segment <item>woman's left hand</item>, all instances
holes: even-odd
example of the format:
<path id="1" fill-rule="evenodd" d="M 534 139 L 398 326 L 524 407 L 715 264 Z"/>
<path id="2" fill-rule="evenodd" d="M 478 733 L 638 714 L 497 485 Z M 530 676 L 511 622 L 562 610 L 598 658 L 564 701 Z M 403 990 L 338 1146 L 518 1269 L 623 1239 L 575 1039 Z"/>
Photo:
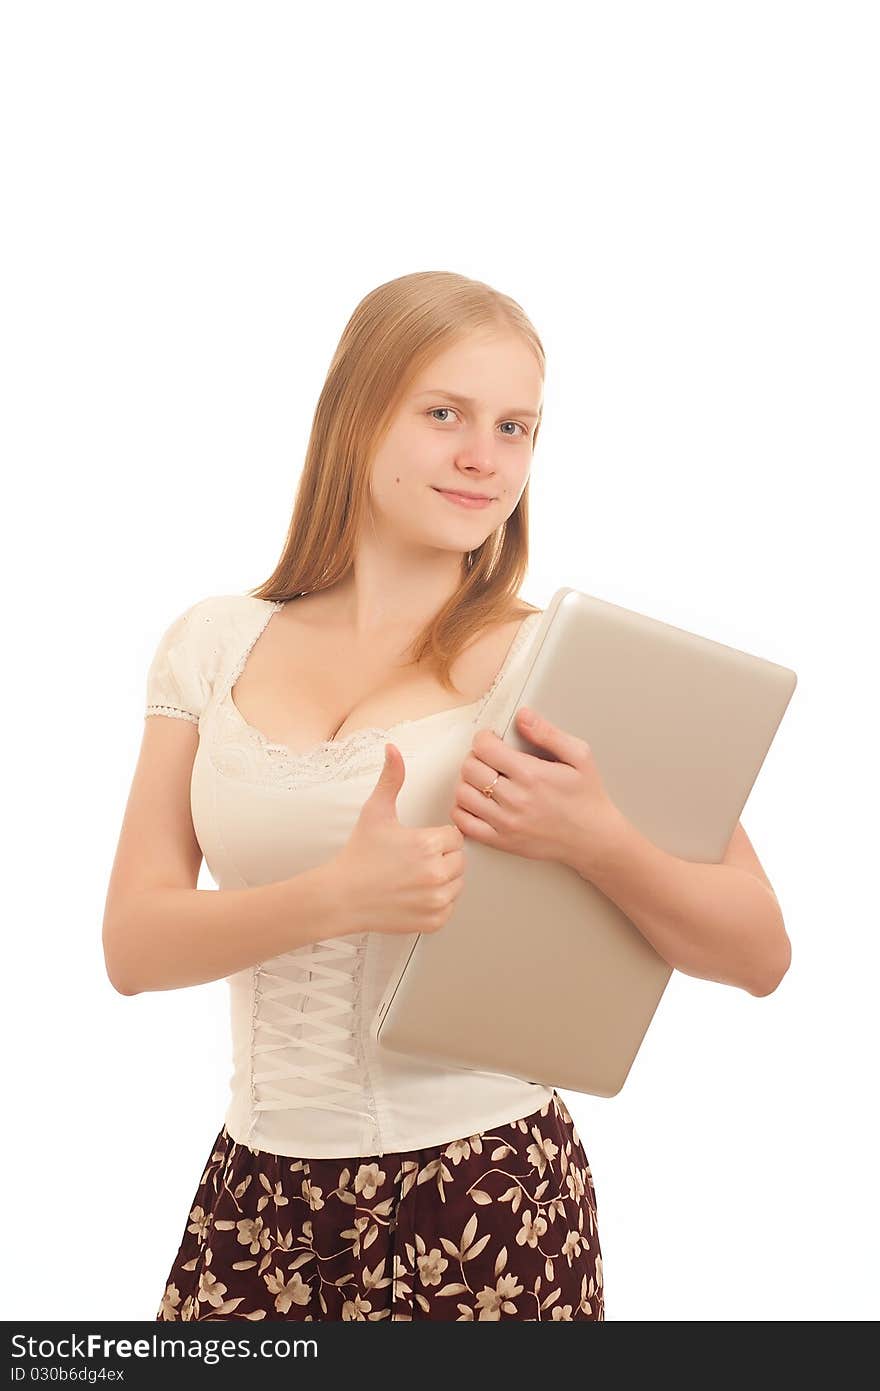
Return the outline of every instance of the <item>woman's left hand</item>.
<path id="1" fill-rule="evenodd" d="M 526 706 L 516 713 L 516 727 L 523 737 L 552 756 L 555 761 L 509 747 L 493 730 L 479 730 L 462 767 L 451 819 L 463 834 L 494 848 L 537 860 L 556 860 L 573 865 L 582 873 L 599 859 L 621 820 L 621 814 L 606 792 L 589 745 L 532 711 L 533 721 L 528 723 Z M 491 799 L 480 790 L 492 783 Z"/>

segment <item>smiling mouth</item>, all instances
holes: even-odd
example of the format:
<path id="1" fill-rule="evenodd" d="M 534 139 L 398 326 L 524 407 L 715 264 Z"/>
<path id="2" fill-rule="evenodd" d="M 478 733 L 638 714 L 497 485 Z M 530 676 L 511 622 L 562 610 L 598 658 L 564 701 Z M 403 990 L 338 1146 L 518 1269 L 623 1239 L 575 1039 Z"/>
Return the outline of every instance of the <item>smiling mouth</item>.
<path id="1" fill-rule="evenodd" d="M 472 502 L 487 502 L 495 499 L 490 495 L 485 495 L 435 487 L 434 490 L 446 496 L 454 498 L 460 498 Z"/>

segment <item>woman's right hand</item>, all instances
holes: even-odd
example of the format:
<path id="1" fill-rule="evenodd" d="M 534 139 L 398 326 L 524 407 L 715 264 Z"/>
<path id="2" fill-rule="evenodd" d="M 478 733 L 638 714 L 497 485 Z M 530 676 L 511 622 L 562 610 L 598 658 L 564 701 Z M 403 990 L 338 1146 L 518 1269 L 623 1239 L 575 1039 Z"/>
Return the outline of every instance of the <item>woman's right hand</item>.
<path id="1" fill-rule="evenodd" d="M 406 775 L 403 757 L 396 745 L 385 744 L 385 763 L 373 791 L 363 805 L 348 841 L 330 862 L 342 914 L 342 934 L 371 931 L 394 934 L 432 933 L 447 922 L 464 882 L 464 835 L 453 823 L 430 827 L 403 827 L 397 817 L 396 799 Z"/>

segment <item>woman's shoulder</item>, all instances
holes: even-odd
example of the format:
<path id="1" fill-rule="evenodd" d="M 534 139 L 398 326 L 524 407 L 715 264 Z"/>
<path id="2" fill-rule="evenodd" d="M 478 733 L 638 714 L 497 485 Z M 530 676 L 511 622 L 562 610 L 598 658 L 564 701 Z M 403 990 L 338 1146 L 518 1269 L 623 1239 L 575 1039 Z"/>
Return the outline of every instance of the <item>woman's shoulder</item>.
<path id="1" fill-rule="evenodd" d="M 200 664 L 220 663 L 227 651 L 234 650 L 237 643 L 268 618 L 276 606 L 273 602 L 257 598 L 248 594 L 221 594 L 206 596 L 196 601 L 180 612 L 167 624 L 159 641 L 158 651 L 174 649 L 183 657 Z"/>
<path id="2" fill-rule="evenodd" d="M 222 617 L 235 617 L 248 613 L 255 614 L 275 606 L 271 601 L 261 599 L 246 593 L 225 593 L 209 595 L 197 600 L 182 611 L 179 617 L 191 616 L 194 620 L 203 622 Z"/>
<path id="3" fill-rule="evenodd" d="M 499 624 L 495 630 L 502 644 L 512 644 L 517 650 L 530 634 L 535 631 L 545 611 L 535 606 L 529 605 L 518 610 L 514 616 Z"/>
<path id="4" fill-rule="evenodd" d="M 146 714 L 164 714 L 197 722 L 217 682 L 237 659 L 241 647 L 249 643 L 276 607 L 275 603 L 247 594 L 214 594 L 199 599 L 174 616 L 162 632 L 154 651 L 147 678 Z"/>

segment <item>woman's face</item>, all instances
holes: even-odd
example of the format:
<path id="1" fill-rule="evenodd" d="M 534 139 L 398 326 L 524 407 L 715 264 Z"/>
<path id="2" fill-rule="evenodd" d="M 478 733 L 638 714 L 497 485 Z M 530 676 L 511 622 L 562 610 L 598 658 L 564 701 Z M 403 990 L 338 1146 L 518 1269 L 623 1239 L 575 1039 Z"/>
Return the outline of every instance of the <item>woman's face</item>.
<path id="1" fill-rule="evenodd" d="M 372 518 L 379 537 L 463 553 L 475 549 L 513 513 L 530 474 L 532 439 L 542 399 L 543 384 L 537 360 L 527 344 L 516 335 L 472 335 L 437 356 L 408 388 L 374 457 L 371 479 Z M 444 496 L 441 489 L 488 496 L 491 500 L 481 507 L 464 507 Z"/>

